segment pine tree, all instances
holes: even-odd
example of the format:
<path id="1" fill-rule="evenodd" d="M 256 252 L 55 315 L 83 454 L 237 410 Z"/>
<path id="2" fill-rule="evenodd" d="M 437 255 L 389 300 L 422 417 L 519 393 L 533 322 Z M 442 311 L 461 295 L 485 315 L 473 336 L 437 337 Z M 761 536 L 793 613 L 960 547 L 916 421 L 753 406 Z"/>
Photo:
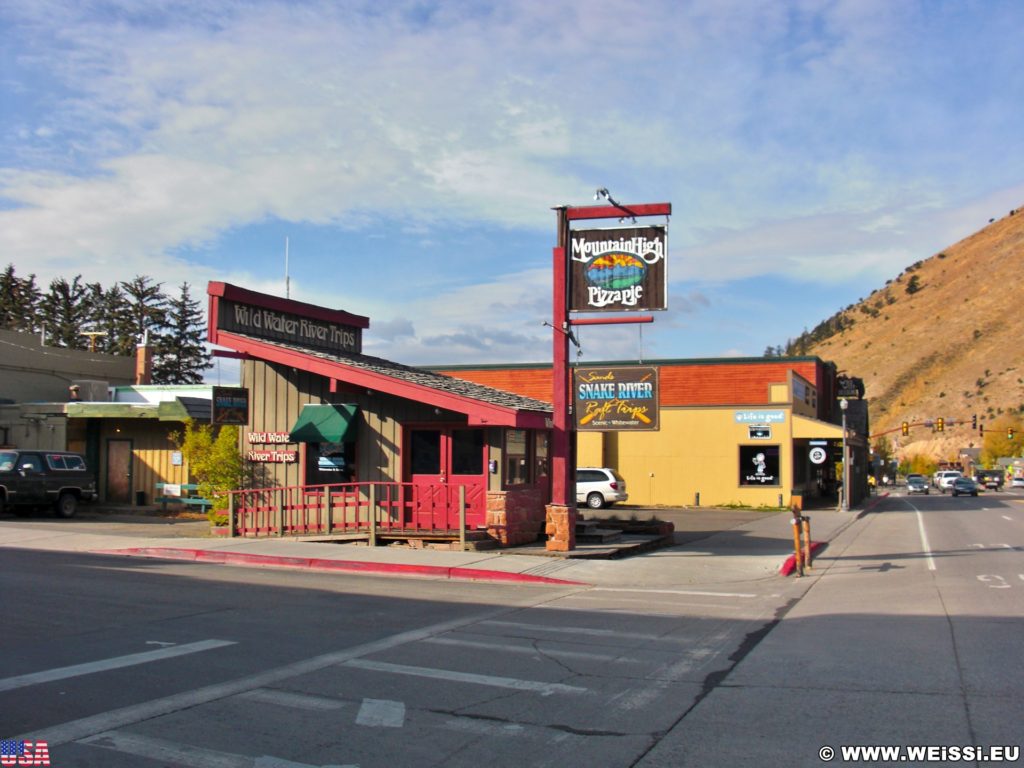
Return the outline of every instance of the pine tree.
<path id="1" fill-rule="evenodd" d="M 80 332 L 88 322 L 90 309 L 86 300 L 88 291 L 81 281 L 81 275 L 77 275 L 70 284 L 65 278 L 56 278 L 50 284 L 48 293 L 43 296 L 41 303 L 41 316 L 46 328 L 47 344 L 75 349 L 87 349 L 87 340 Z"/>
<path id="2" fill-rule="evenodd" d="M 190 297 L 189 286 L 186 282 L 181 285 L 179 297 L 168 300 L 165 325 L 160 335 L 155 354 L 153 377 L 155 383 L 170 384 L 181 384 L 202 383 L 202 372 L 210 367 L 211 355 L 206 349 L 203 341 L 205 328 L 199 301 Z"/>
<path id="3" fill-rule="evenodd" d="M 0 277 L 0 328 L 30 332 L 39 330 L 40 292 L 35 283 L 35 274 L 31 275 L 27 278 L 17 278 L 13 264 L 9 264 Z"/>
<path id="4" fill-rule="evenodd" d="M 119 285 L 115 284 L 112 288 L 100 292 L 96 298 L 94 321 L 98 330 L 105 331 L 108 335 L 102 338 L 102 346 L 96 346 L 106 353 L 123 356 L 133 356 L 141 339 L 136 332 L 131 304 Z"/>
<path id="5" fill-rule="evenodd" d="M 137 276 L 130 281 L 121 281 L 119 286 L 126 296 L 128 315 L 127 336 L 134 339 L 134 345 L 141 344 L 147 336 L 147 330 L 156 335 L 165 324 L 167 297 L 161 290 L 162 284 L 153 284 L 152 279 L 146 276 Z M 134 346 L 125 353 L 134 355 Z M 153 338 L 154 343 L 158 340 Z M 123 339 L 118 343 L 123 343 Z"/>

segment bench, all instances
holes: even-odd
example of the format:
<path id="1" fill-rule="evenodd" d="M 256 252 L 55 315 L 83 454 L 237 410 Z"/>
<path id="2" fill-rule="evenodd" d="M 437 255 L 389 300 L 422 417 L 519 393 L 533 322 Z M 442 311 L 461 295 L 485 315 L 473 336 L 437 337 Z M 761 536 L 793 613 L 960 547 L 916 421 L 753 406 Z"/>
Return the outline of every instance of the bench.
<path id="1" fill-rule="evenodd" d="M 155 501 L 162 505 L 162 510 L 166 511 L 168 502 L 200 507 L 205 512 L 214 505 L 211 501 L 197 495 L 198 489 L 197 484 L 174 484 L 161 482 L 156 484 L 158 495 Z"/>

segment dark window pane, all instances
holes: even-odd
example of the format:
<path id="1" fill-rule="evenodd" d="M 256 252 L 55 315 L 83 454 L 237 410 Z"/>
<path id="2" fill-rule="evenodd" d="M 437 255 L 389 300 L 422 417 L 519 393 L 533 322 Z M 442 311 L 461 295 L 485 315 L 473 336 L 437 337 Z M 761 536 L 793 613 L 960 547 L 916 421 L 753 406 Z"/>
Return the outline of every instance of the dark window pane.
<path id="1" fill-rule="evenodd" d="M 452 475 L 478 475 L 483 473 L 483 431 L 478 429 L 454 430 L 452 434 Z"/>
<path id="2" fill-rule="evenodd" d="M 442 433 L 438 430 L 414 430 L 411 436 L 411 474 L 440 474 L 441 468 L 440 440 Z"/>

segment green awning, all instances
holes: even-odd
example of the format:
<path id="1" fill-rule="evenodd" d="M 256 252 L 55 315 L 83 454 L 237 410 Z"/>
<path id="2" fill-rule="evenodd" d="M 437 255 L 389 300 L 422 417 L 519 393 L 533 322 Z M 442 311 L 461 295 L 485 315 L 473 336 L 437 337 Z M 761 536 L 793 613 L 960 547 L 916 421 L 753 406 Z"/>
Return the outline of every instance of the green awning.
<path id="1" fill-rule="evenodd" d="M 332 443 L 353 442 L 356 437 L 356 416 L 359 406 L 348 404 L 306 404 L 303 408 L 296 422 L 290 431 L 290 442 L 321 443 Z"/>

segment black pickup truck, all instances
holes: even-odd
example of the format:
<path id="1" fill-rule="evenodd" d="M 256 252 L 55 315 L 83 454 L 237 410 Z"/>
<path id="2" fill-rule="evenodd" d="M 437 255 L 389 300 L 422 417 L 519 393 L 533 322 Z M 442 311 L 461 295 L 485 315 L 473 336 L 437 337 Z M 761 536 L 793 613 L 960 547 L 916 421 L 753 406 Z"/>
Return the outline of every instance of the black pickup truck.
<path id="1" fill-rule="evenodd" d="M 17 515 L 27 515 L 34 509 L 51 506 L 59 516 L 67 518 L 74 516 L 80 502 L 91 502 L 96 496 L 96 480 L 81 454 L 59 451 L 0 449 L 0 514 L 8 508 Z"/>

